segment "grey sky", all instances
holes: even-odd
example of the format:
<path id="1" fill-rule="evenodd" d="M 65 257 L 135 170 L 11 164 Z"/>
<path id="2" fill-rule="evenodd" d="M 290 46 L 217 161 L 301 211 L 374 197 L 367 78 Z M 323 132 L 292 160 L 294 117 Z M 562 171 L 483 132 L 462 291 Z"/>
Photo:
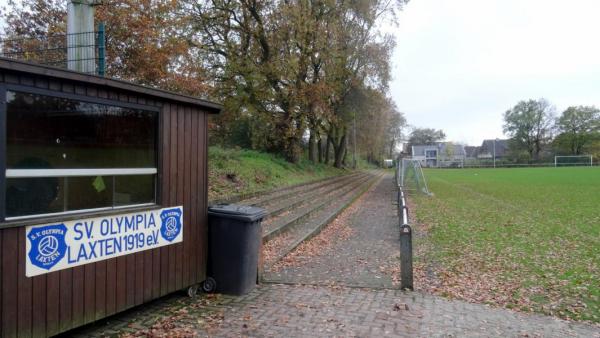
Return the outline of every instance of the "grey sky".
<path id="1" fill-rule="evenodd" d="M 411 0 L 398 17 L 399 27 L 385 27 L 397 36 L 397 45 L 393 58 L 393 81 L 391 85 L 391 95 L 412 126 L 444 129 L 448 140 L 476 145 L 486 138 L 502 137 L 502 114 L 520 100 L 544 97 L 551 101 L 559 113 L 571 105 L 600 105 L 600 0 Z M 5 5 L 7 0 L 0 0 L 0 6 Z"/>
<path id="2" fill-rule="evenodd" d="M 445 130 L 448 140 L 476 145 L 486 138 L 502 137 L 502 114 L 520 100 L 544 97 L 551 101 L 560 113 L 570 105 L 600 105 L 600 11 L 600 0 L 411 0 L 399 17 L 399 27 L 394 28 L 398 43 L 393 58 L 393 80 L 391 93 L 400 110 L 404 112 L 410 124 L 419 127 L 431 127 Z"/>

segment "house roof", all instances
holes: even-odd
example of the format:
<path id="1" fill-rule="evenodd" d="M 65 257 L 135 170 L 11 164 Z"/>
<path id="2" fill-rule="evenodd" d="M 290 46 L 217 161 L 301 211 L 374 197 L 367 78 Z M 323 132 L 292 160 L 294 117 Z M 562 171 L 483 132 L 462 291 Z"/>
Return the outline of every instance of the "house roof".
<path id="1" fill-rule="evenodd" d="M 209 113 L 219 113 L 222 109 L 222 105 L 209 101 L 195 97 L 140 85 L 125 81 L 97 76 L 49 66 L 0 57 L 0 71 L 11 72 L 29 73 L 33 76 L 42 76 L 64 80 L 68 80 L 101 86 L 109 87 L 117 90 L 128 91 L 160 98 L 166 100 L 179 102 L 194 105 Z"/>
<path id="2" fill-rule="evenodd" d="M 485 139 L 481 145 L 479 153 L 486 153 L 490 154 L 494 153 L 494 142 L 495 144 L 495 153 L 497 157 L 505 156 L 508 151 L 508 140 L 504 139 L 496 139 L 498 140 L 490 139 Z"/>
<path id="3" fill-rule="evenodd" d="M 478 146 L 465 146 L 464 149 L 465 149 L 466 157 L 468 157 L 472 158 L 476 157 L 479 151 L 480 147 Z"/>

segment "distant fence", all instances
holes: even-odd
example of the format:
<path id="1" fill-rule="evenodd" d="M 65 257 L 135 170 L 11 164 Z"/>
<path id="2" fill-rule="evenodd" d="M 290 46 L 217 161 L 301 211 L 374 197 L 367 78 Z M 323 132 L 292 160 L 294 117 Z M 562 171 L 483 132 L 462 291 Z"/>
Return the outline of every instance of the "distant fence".
<path id="1" fill-rule="evenodd" d="M 429 166 L 424 168 L 445 169 L 458 169 L 481 168 L 524 168 L 547 167 L 589 167 L 593 166 L 596 167 L 600 166 L 600 162 L 595 161 L 591 163 L 590 162 L 580 163 L 560 163 L 550 162 L 528 163 L 497 163 L 495 164 L 486 162 L 480 162 L 482 163 L 474 162 L 467 162 L 458 164 L 453 166 L 449 165 Z"/>
<path id="2" fill-rule="evenodd" d="M 103 24 L 100 24 L 97 31 L 71 34 L 59 34 L 43 35 L 32 37 L 14 37 L 0 38 L 0 57 L 9 58 L 24 61 L 28 61 L 61 68 L 71 69 L 90 74 L 105 76 L 105 62 L 106 56 L 105 39 L 105 29 Z"/>
<path id="3" fill-rule="evenodd" d="M 397 202 L 398 210 L 398 215 L 400 226 L 400 247 L 401 289 L 408 289 L 413 290 L 413 261 L 412 238 L 412 230 L 409 224 L 409 217 L 408 208 L 402 187 L 398 184 Z"/>
<path id="4" fill-rule="evenodd" d="M 568 167 L 566 166 L 575 167 L 589 167 L 593 166 L 595 167 L 600 166 L 600 163 L 593 163 L 593 165 L 588 164 L 572 163 L 567 163 L 555 165 L 555 163 L 546 162 L 546 163 L 514 164 L 496 164 L 496 167 L 492 164 L 465 164 L 461 167 L 466 169 L 471 168 L 519 168 L 542 167 Z"/>

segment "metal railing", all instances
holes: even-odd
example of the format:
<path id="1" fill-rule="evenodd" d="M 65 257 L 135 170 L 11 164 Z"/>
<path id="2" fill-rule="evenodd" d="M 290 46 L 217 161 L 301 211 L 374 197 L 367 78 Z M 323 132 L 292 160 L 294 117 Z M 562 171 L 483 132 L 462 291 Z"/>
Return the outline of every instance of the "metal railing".
<path id="1" fill-rule="evenodd" d="M 10 58 L 79 71 L 85 73 L 105 76 L 105 60 L 106 56 L 105 39 L 105 29 L 103 24 L 100 24 L 97 31 L 71 34 L 61 34 L 43 35 L 32 37 L 18 37 L 0 38 L 0 57 Z"/>

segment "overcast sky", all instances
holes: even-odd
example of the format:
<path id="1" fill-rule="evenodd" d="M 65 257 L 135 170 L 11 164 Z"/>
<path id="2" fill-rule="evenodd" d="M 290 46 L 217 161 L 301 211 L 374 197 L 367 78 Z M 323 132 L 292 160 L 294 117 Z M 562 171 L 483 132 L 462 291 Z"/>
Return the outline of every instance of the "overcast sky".
<path id="1" fill-rule="evenodd" d="M 411 0 L 398 17 L 398 27 L 385 27 L 396 35 L 397 45 L 393 58 L 393 81 L 391 85 L 391 95 L 412 126 L 444 129 L 448 140 L 476 145 L 486 138 L 502 137 L 502 114 L 521 100 L 544 97 L 552 102 L 560 113 L 570 105 L 600 105 L 600 0 Z M 6 0 L 0 0 L 0 6 L 6 4 Z"/>
<path id="2" fill-rule="evenodd" d="M 570 105 L 600 105 L 600 0 L 411 0 L 399 17 L 399 27 L 394 28 L 398 43 L 393 58 L 393 82 L 391 86 L 391 95 L 412 126 L 429 127 L 445 130 L 448 140 L 476 145 L 486 138 L 502 137 L 502 114 L 520 100 L 544 97 L 551 101 L 560 113 Z"/>

